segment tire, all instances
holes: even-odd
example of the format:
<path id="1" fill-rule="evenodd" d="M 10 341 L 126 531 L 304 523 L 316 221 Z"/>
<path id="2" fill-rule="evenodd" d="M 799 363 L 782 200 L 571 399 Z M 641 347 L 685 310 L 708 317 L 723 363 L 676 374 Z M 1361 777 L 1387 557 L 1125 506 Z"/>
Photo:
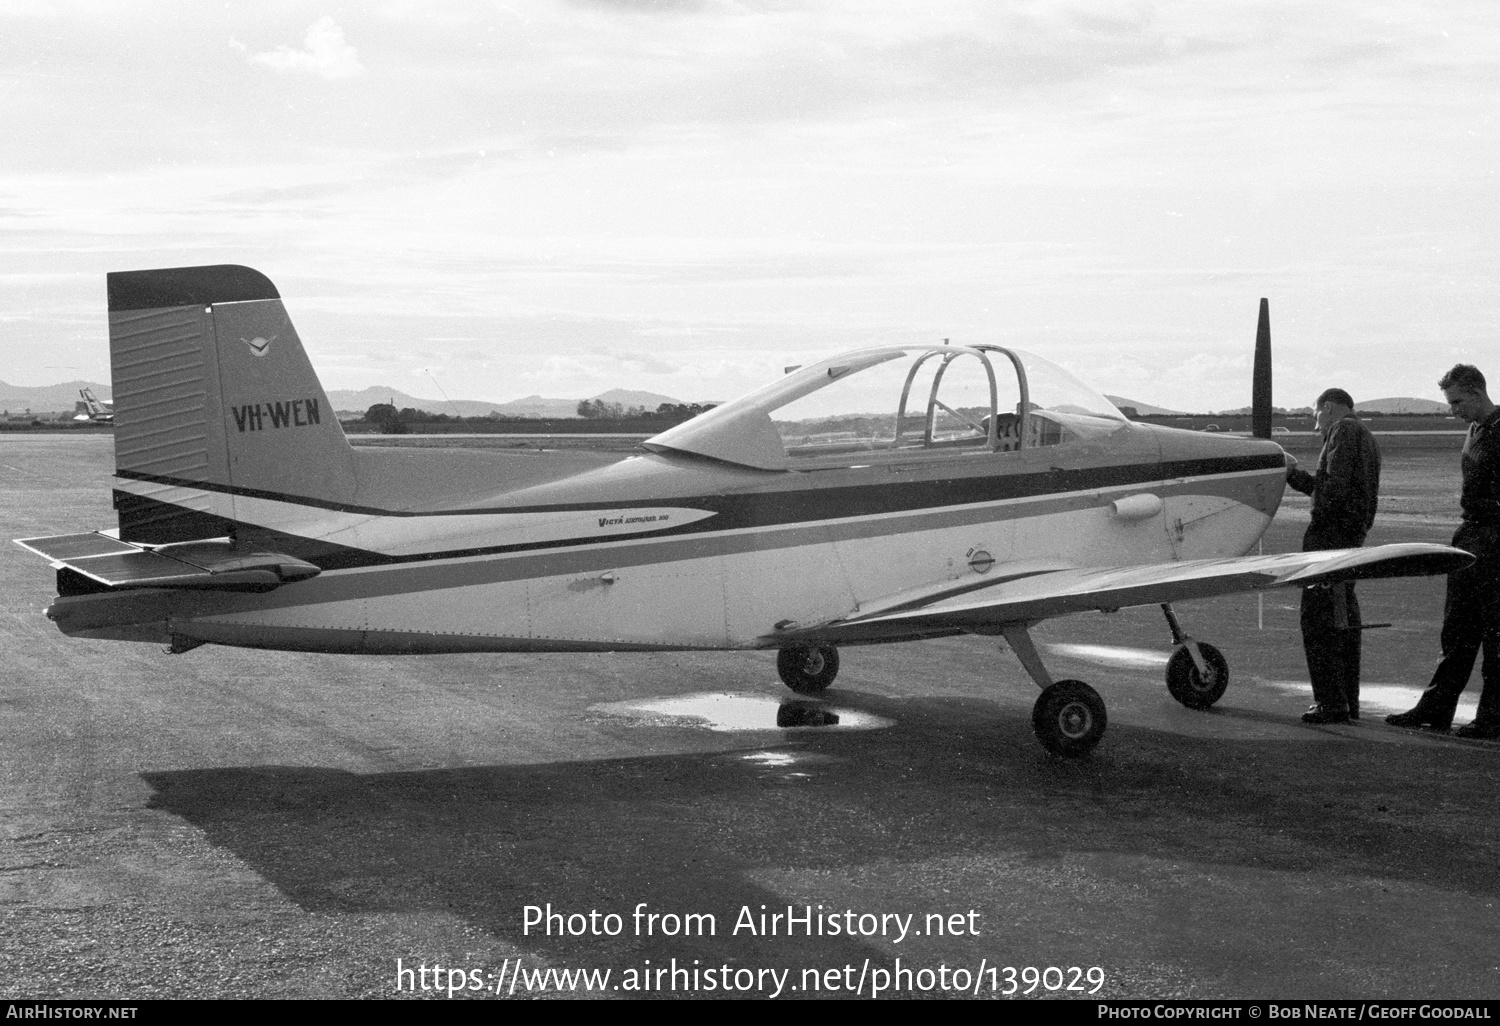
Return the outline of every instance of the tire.
<path id="1" fill-rule="evenodd" d="M 778 654 L 777 667 L 780 678 L 790 689 L 799 694 L 817 694 L 826 690 L 836 677 L 839 669 L 839 658 L 837 649 L 831 646 L 819 646 L 805 647 L 798 646 L 781 649 Z"/>
<path id="2" fill-rule="evenodd" d="M 1070 758 L 1080 757 L 1090 752 L 1101 740 L 1107 726 L 1106 707 L 1097 692 L 1085 683 L 1075 680 L 1063 680 L 1055 683 L 1044 690 L 1035 703 L 1032 720 L 1034 732 L 1042 745 L 1053 754 Z"/>
<path id="3" fill-rule="evenodd" d="M 1166 683 L 1171 696 L 1186 707 L 1200 710 L 1210 708 L 1222 697 L 1229 684 L 1229 672 L 1226 660 L 1214 646 L 1199 642 L 1198 647 L 1209 672 L 1207 681 L 1198 671 L 1186 646 L 1179 646 L 1169 661 L 1166 672 Z"/>

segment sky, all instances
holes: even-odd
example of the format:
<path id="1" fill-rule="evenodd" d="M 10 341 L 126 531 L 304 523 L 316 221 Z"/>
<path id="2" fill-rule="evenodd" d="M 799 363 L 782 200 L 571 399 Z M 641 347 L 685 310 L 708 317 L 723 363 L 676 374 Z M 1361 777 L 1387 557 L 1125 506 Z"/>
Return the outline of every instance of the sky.
<path id="1" fill-rule="evenodd" d="M 1435 382 L 1453 362 L 1475 362 L 1500 383 L 1500 188 L 1500 6 L 1489 2 L 1221 0 L 1212 4 L 1139 0 L 889 2 L 885 0 L 570 0 L 362 3 L 0 0 L 0 380 L 24 386 L 109 377 L 104 276 L 110 270 L 226 263 L 252 265 L 275 281 L 326 389 L 390 386 L 413 395 L 502 402 L 532 394 L 578 398 L 620 386 L 695 401 L 731 399 L 796 365 L 858 346 L 944 339 L 1017 346 L 1054 360 L 1108 393 L 1179 410 L 1247 405 L 1258 299 L 1270 298 L 1278 406 L 1306 406 L 1330 384 L 1365 398 L 1441 395 Z"/>

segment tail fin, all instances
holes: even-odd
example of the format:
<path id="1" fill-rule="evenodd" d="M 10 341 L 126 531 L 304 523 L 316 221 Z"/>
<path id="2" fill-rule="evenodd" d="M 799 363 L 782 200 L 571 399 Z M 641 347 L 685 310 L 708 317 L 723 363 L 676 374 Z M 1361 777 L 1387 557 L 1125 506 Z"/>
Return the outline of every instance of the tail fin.
<path id="1" fill-rule="evenodd" d="M 123 539 L 159 543 L 218 536 L 231 531 L 237 496 L 255 495 L 326 504 L 350 501 L 354 491 L 353 454 L 272 282 L 259 272 L 241 266 L 221 265 L 110 273 L 107 278 L 115 418 L 116 502 Z"/>

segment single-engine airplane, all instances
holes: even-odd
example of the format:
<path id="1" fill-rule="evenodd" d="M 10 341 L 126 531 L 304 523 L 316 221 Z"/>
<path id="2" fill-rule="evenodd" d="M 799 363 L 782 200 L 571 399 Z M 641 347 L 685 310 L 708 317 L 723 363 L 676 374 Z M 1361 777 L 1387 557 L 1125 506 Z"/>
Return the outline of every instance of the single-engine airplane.
<path id="1" fill-rule="evenodd" d="M 79 405 L 84 408 L 73 419 L 77 421 L 90 421 L 108 423 L 114 422 L 113 402 L 98 400 L 93 393 L 91 388 L 85 387 L 79 391 L 81 401 Z"/>
<path id="2" fill-rule="evenodd" d="M 1222 696 L 1230 676 L 1222 654 L 1183 632 L 1169 603 L 1220 594 L 1359 578 L 1445 573 L 1472 560 L 1461 550 L 1426 543 L 1248 557 L 1281 503 L 1288 457 L 1277 443 L 1132 423 L 1098 393 L 1037 355 L 994 345 L 886 345 L 815 363 L 646 440 L 644 454 L 590 463 L 576 455 L 350 447 L 272 281 L 251 268 L 227 265 L 109 273 L 107 284 L 115 413 L 114 530 L 19 540 L 56 568 L 58 596 L 46 613 L 68 636 L 158 642 L 179 653 L 204 644 L 347 653 L 777 649 L 781 679 L 799 694 L 823 692 L 838 673 L 838 648 L 968 633 L 1003 636 L 1040 689 L 1033 729 L 1045 748 L 1068 757 L 1092 750 L 1107 726 L 1104 702 L 1082 681 L 1053 681 L 1027 632 L 1038 621 L 1066 614 L 1161 603 L 1176 646 L 1166 673 L 1169 692 L 1187 707 L 1208 708 Z M 1269 370 L 1255 395 L 1258 433 L 1269 436 Z"/>

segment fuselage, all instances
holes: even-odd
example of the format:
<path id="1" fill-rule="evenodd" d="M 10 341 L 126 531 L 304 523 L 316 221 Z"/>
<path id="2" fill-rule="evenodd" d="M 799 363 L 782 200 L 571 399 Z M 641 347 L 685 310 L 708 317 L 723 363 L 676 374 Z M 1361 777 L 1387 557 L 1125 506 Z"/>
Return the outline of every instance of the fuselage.
<path id="1" fill-rule="evenodd" d="M 578 458 L 357 448 L 355 501 L 313 504 L 294 496 L 205 488 L 203 483 L 122 475 L 114 481 L 122 517 L 155 524 L 158 540 L 223 533 L 321 565 L 319 576 L 263 593 L 154 590 L 62 595 L 49 612 L 65 632 L 85 636 L 364 653 L 549 650 L 736 649 L 771 647 L 782 626 L 823 623 L 891 595 L 944 582 L 984 579 L 1018 563 L 1117 566 L 1240 555 L 1253 548 L 1279 507 L 1285 482 L 1284 452 L 1275 443 L 1123 422 L 1104 438 L 1008 451 L 918 448 L 793 470 L 760 470 L 670 448 L 597 466 L 580 466 Z M 412 503 L 411 482 L 424 477 L 436 503 Z"/>

